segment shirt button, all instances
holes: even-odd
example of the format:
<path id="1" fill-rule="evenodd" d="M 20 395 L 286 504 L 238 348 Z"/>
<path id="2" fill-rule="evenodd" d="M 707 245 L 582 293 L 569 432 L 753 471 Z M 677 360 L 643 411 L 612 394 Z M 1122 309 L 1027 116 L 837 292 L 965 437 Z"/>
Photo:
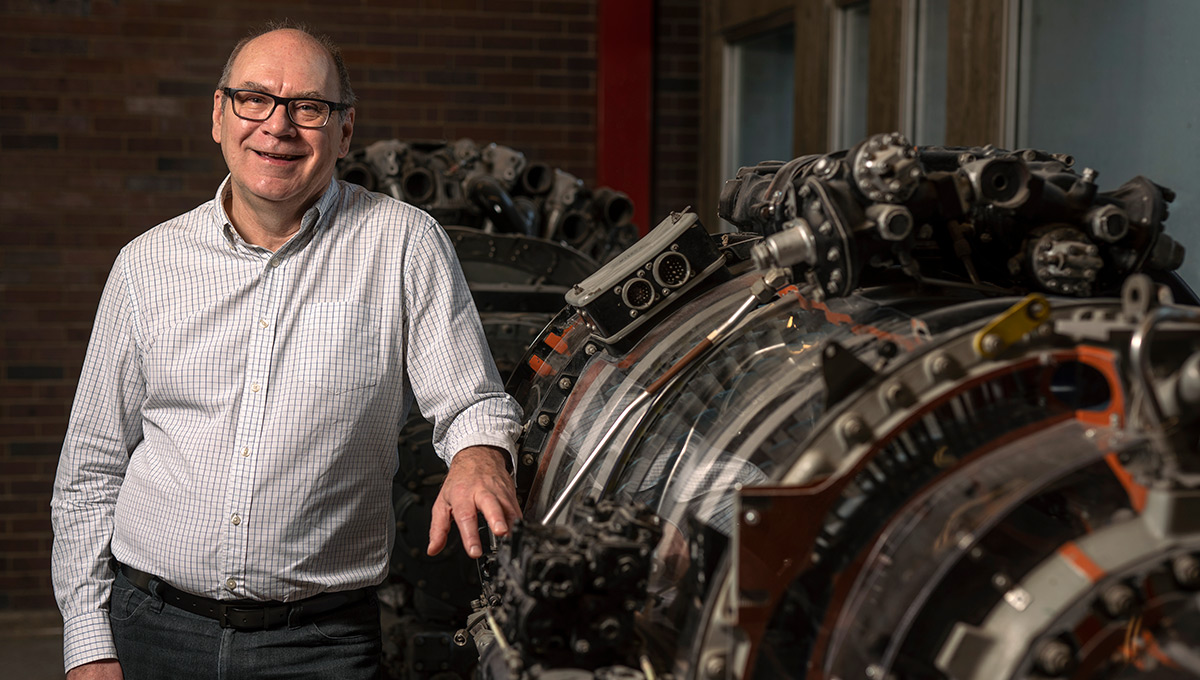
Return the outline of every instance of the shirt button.
<path id="1" fill-rule="evenodd" d="M 232 590 L 236 588 L 237 584 L 235 578 L 230 578 L 225 581 L 225 585 L 227 589 Z"/>
<path id="2" fill-rule="evenodd" d="M 247 448 L 243 448 L 240 454 L 244 457 L 249 457 L 250 455 L 250 450 Z"/>
<path id="3" fill-rule="evenodd" d="M 264 319 L 260 319 L 259 322 L 260 326 L 265 329 L 269 326 L 269 322 Z"/>
<path id="4" fill-rule="evenodd" d="M 238 514 L 233 514 L 231 518 L 231 523 L 236 526 L 240 525 L 242 520 Z"/>
<path id="5" fill-rule="evenodd" d="M 269 263 L 272 268 L 277 268 L 280 264 L 280 259 L 278 258 L 272 258 Z"/>
<path id="6" fill-rule="evenodd" d="M 257 393 L 260 389 L 260 387 L 258 383 L 254 383 L 251 387 L 251 391 Z"/>

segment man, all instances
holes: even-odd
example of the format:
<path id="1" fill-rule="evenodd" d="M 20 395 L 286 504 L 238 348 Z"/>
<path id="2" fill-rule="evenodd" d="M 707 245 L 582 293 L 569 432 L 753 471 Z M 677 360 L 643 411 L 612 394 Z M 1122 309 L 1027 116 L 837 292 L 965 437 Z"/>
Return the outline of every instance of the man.
<path id="1" fill-rule="evenodd" d="M 64 656 L 69 678 L 301 677 L 362 678 L 377 676 L 381 635 L 373 589 L 386 575 L 394 525 L 390 497 L 399 428 L 414 401 L 434 424 L 434 444 L 450 466 L 433 511 L 429 554 L 440 552 L 454 520 L 470 556 L 481 555 L 477 512 L 499 536 L 519 510 L 507 465 L 521 419 L 515 402 L 504 393 L 449 239 L 428 215 L 405 204 L 333 179 L 336 159 L 347 154 L 355 121 L 354 96 L 338 49 L 326 40 L 296 28 L 274 28 L 240 43 L 231 54 L 214 97 L 212 133 L 230 169 L 214 200 L 145 233 L 122 250 L 103 293 L 53 491 L 54 583 L 64 618 Z"/>

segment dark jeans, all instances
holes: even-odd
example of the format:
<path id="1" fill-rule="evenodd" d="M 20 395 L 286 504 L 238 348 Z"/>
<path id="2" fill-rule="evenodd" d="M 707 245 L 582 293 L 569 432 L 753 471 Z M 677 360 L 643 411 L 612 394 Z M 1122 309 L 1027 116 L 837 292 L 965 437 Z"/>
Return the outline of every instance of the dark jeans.
<path id="1" fill-rule="evenodd" d="M 119 572 L 113 585 L 110 615 L 118 656 L 126 680 L 190 679 L 219 680 L 297 679 L 377 680 L 380 676 L 381 636 L 378 602 L 374 597 L 306 623 L 271 630 L 247 632 L 221 627 L 218 622 L 165 604 L 162 600 L 135 587 Z"/>

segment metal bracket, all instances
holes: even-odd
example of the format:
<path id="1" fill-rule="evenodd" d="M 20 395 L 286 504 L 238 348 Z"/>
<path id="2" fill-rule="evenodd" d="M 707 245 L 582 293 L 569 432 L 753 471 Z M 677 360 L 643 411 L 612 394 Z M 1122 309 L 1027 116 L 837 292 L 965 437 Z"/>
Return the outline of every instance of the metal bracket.
<path id="1" fill-rule="evenodd" d="M 980 357 L 991 359 L 995 357 L 1044 323 L 1050 316 L 1050 306 L 1046 298 L 1040 294 L 1031 294 L 990 322 L 974 336 L 973 348 Z"/>

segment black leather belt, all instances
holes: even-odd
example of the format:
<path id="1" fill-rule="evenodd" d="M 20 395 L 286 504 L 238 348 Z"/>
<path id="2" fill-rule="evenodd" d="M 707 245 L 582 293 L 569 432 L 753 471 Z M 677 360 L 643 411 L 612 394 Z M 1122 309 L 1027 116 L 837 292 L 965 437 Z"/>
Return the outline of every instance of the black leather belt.
<path id="1" fill-rule="evenodd" d="M 330 613 L 367 599 L 374 589 L 368 588 L 322 594 L 294 602 L 238 600 L 217 600 L 194 595 L 179 590 L 148 573 L 121 564 L 119 568 L 134 586 L 150 594 L 158 596 L 166 603 L 180 609 L 219 621 L 221 627 L 245 631 L 273 629 L 287 625 L 302 625 L 322 615 Z"/>

